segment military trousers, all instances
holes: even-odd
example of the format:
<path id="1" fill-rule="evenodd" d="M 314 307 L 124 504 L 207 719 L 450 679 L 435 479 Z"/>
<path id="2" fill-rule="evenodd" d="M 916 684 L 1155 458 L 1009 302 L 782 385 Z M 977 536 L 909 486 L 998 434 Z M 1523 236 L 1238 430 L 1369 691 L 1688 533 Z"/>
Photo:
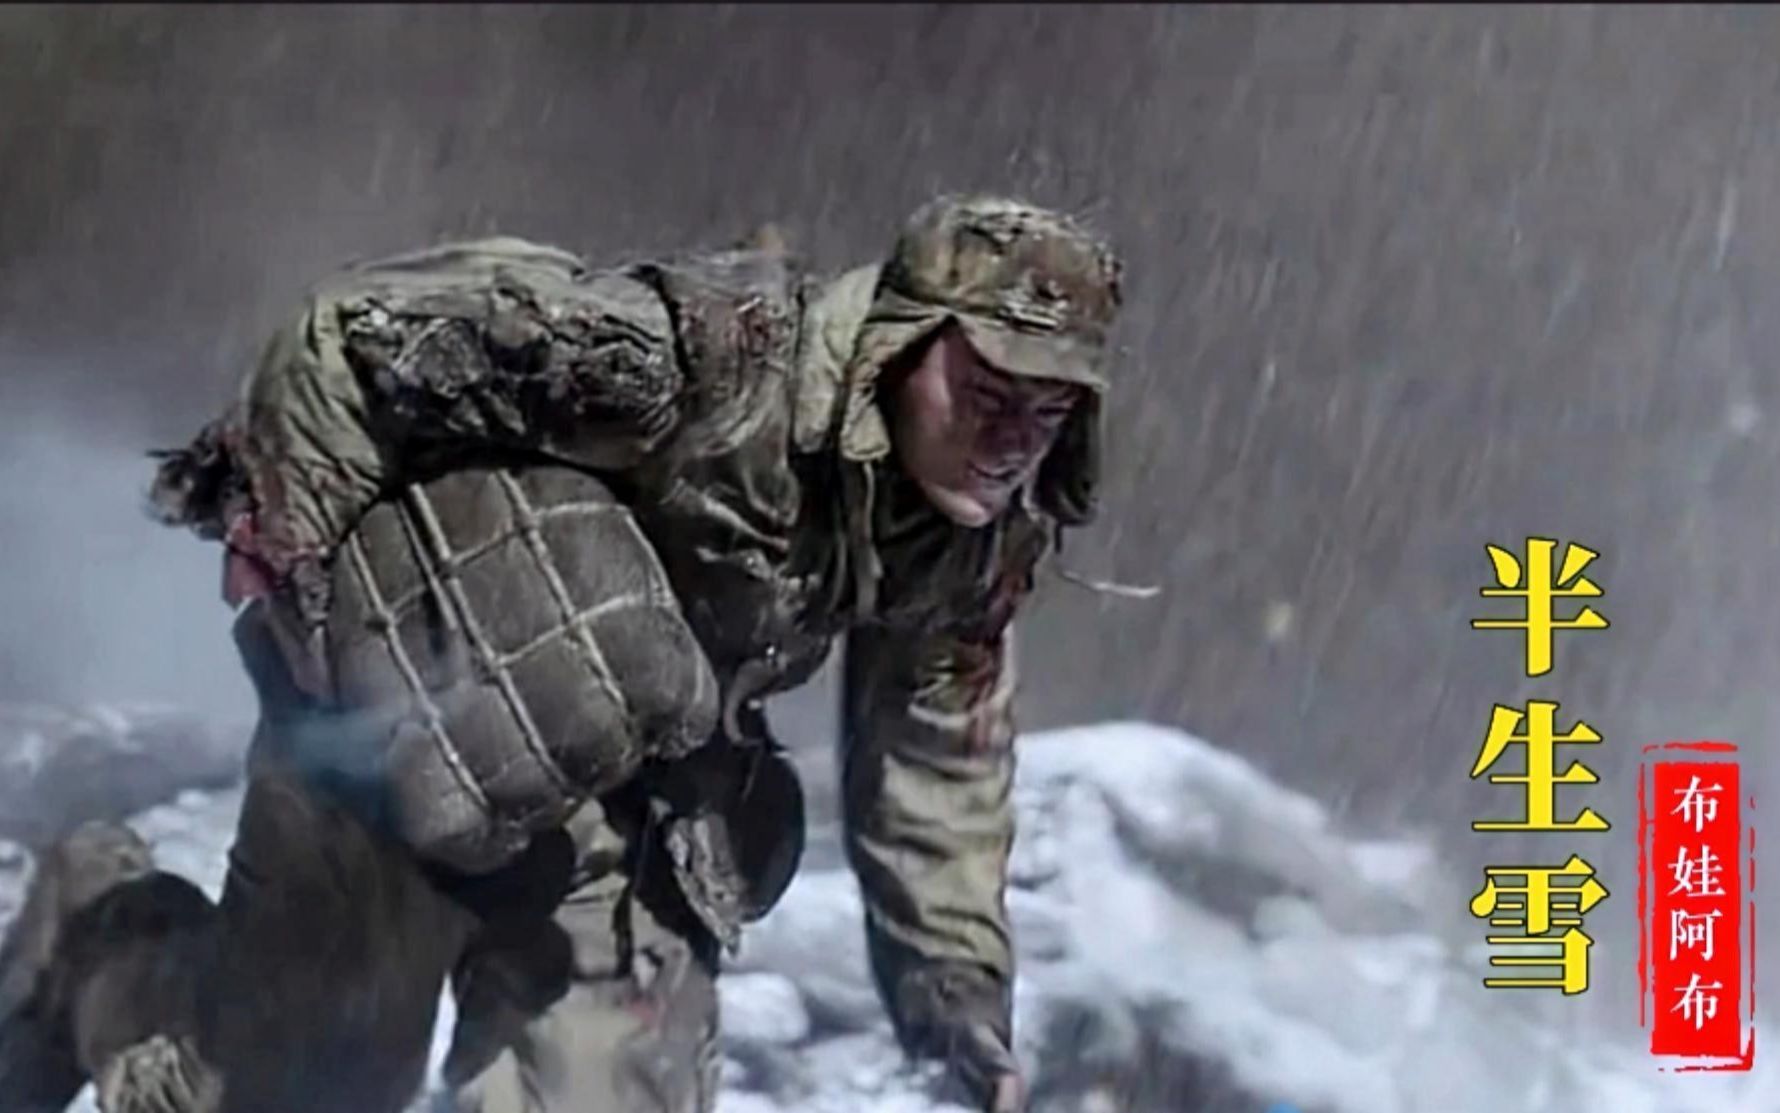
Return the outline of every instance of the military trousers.
<path id="1" fill-rule="evenodd" d="M 110 961 L 95 955 L 74 1012 L 75 1039 L 98 1083 L 102 1106 L 120 1113 L 393 1113 L 414 1107 L 424 1082 L 441 989 L 450 984 L 459 1015 L 443 1071 L 448 1090 L 430 1108 L 455 1113 L 705 1113 L 714 1105 L 719 1067 L 715 943 L 686 908 L 666 869 L 650 869 L 647 831 L 618 821 L 610 808 L 591 803 L 566 827 L 535 839 L 521 859 L 493 874 L 468 877 L 431 869 L 383 832 L 349 789 L 263 763 L 250 777 L 221 903 L 150 948 L 120 936 Z M 182 1085 L 168 1085 L 167 1049 L 181 1057 Z M 165 891 L 165 873 L 123 887 Z"/>

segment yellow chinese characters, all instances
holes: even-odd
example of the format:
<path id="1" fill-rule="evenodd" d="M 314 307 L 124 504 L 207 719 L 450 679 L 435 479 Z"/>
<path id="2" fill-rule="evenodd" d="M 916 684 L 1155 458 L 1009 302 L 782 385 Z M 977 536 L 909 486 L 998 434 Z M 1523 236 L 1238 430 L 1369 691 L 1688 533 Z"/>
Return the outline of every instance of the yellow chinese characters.
<path id="1" fill-rule="evenodd" d="M 1555 988 L 1570 996 L 1588 989 L 1590 937 L 1582 930 L 1584 914 L 1609 896 L 1589 863 L 1573 853 L 1563 866 L 1487 867 L 1483 887 L 1471 900 L 1471 913 L 1499 931 L 1486 937 L 1487 944 L 1513 952 L 1490 957 L 1491 967 L 1511 969 L 1546 967 L 1546 976 L 1508 976 L 1483 979 L 1489 988 Z M 1522 709 L 1495 705 L 1485 739 L 1469 774 L 1473 780 L 1502 764 L 1509 769 L 1488 775 L 1490 784 L 1520 786 L 1523 803 L 1520 819 L 1486 819 L 1471 823 L 1474 831 L 1597 832 L 1609 830 L 1608 821 L 1588 806 L 1570 818 L 1559 818 L 1557 794 L 1559 786 L 1598 784 L 1599 776 L 1580 761 L 1566 760 L 1560 772 L 1559 746 L 1600 745 L 1603 736 L 1583 721 L 1559 733 L 1556 701 L 1534 699 Z M 1566 544 L 1560 563 L 1554 560 L 1558 541 L 1529 537 L 1524 561 L 1500 546 L 1486 545 L 1498 587 L 1481 589 L 1485 598 L 1512 597 L 1526 600 L 1524 618 L 1472 620 L 1472 628 L 1524 630 L 1526 635 L 1526 675 L 1535 678 L 1551 672 L 1555 630 L 1606 630 L 1608 621 L 1587 604 L 1572 618 L 1558 619 L 1553 608 L 1558 599 L 1602 597 L 1603 589 L 1581 574 L 1600 554 L 1578 544 Z M 1511 749 L 1519 749 L 1522 761 L 1505 760 Z"/>
<path id="2" fill-rule="evenodd" d="M 1525 819 L 1520 821 L 1492 820 L 1473 822 L 1473 830 L 1553 832 L 1562 831 L 1605 831 L 1609 824 L 1591 808 L 1586 808 L 1573 820 L 1559 823 L 1555 818 L 1557 785 L 1562 784 L 1598 784 L 1599 777 L 1580 761 L 1572 761 L 1562 774 L 1556 773 L 1556 747 L 1561 744 L 1600 744 L 1602 735 L 1581 721 L 1568 733 L 1559 735 L 1555 729 L 1556 702 L 1530 700 L 1524 713 L 1498 704 L 1494 709 L 1486 739 L 1470 775 L 1474 779 L 1496 763 L 1511 744 L 1525 747 L 1525 772 L 1521 774 L 1492 773 L 1487 780 L 1494 784 L 1525 784 Z M 1528 725 L 1522 734 L 1515 731 L 1523 721 Z"/>
<path id="3" fill-rule="evenodd" d="M 1587 862 L 1574 854 L 1564 866 L 1556 868 L 1529 866 L 1487 867 L 1485 885 L 1471 900 L 1472 915 L 1487 920 L 1492 927 L 1521 929 L 1518 934 L 1490 935 L 1485 941 L 1492 946 L 1544 949 L 1542 954 L 1491 957 L 1490 965 L 1500 968 L 1555 967 L 1560 971 L 1556 977 L 1512 977 L 1486 978 L 1483 983 L 1490 988 L 1560 988 L 1566 996 L 1584 992 L 1588 979 L 1588 950 L 1594 941 L 1580 929 L 1585 913 L 1609 895 Z"/>
<path id="4" fill-rule="evenodd" d="M 1605 593 L 1581 572 L 1600 554 L 1579 545 L 1569 544 L 1565 548 L 1561 565 L 1554 575 L 1553 558 L 1558 542 L 1550 539 L 1529 538 L 1525 562 L 1506 549 L 1493 545 L 1486 546 L 1499 587 L 1481 589 L 1484 598 L 1512 597 L 1526 600 L 1526 616 L 1518 619 L 1479 619 L 1471 621 L 1472 628 L 1525 630 L 1526 638 L 1526 675 L 1533 678 L 1548 674 L 1552 667 L 1554 632 L 1558 630 L 1597 630 L 1609 628 L 1607 620 L 1586 604 L 1573 619 L 1557 619 L 1554 614 L 1555 601 L 1564 598 L 1599 598 Z"/>

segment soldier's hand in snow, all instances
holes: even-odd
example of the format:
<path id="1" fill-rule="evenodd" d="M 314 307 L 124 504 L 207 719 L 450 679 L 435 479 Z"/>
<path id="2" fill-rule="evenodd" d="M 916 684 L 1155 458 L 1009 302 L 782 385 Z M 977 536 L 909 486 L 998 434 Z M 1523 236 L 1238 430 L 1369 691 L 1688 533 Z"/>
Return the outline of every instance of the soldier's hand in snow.
<path id="1" fill-rule="evenodd" d="M 998 1080 L 991 1094 L 987 1113 L 1023 1113 L 1026 1108 L 1026 1093 L 1024 1080 L 1018 1073 L 1004 1075 Z"/>
<path id="2" fill-rule="evenodd" d="M 967 1090 L 976 1106 L 986 1113 L 1023 1113 L 1026 1108 L 1026 1088 L 1016 1060 L 1001 1038 L 988 1024 L 960 1024 L 950 1033 L 946 1059 L 948 1069 L 955 1080 Z"/>
<path id="3" fill-rule="evenodd" d="M 899 1031 L 905 1047 L 911 1054 L 943 1064 L 950 1082 L 968 1092 L 970 1104 L 986 1113 L 1022 1113 L 1026 1106 L 1026 1087 L 1017 1061 L 1010 1048 L 1009 996 L 1005 987 L 983 969 L 972 965 L 935 964 L 908 973 L 901 981 L 896 1010 L 900 1018 Z"/>

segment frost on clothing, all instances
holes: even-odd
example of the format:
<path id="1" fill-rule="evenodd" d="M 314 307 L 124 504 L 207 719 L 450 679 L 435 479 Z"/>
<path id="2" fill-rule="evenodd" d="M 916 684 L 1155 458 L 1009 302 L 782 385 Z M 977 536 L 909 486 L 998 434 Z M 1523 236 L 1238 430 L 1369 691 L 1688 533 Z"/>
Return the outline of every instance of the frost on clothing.
<path id="1" fill-rule="evenodd" d="M 233 407 L 183 451 L 167 454 L 154 494 L 165 521 L 192 526 L 205 537 L 236 537 L 235 551 L 264 565 L 275 579 L 331 553 L 364 512 L 383 495 L 466 450 L 504 449 L 537 452 L 586 467 L 631 467 L 673 427 L 684 383 L 665 306 L 648 286 L 619 274 L 589 277 L 573 257 L 512 239 L 436 249 L 359 268 L 312 292 L 301 312 L 276 333 Z"/>

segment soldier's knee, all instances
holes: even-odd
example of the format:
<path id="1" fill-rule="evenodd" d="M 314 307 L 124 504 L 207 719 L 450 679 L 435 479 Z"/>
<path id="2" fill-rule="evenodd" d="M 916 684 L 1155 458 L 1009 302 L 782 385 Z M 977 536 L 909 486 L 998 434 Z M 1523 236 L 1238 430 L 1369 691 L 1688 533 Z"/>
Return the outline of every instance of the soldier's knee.
<path id="1" fill-rule="evenodd" d="M 196 956 L 215 924 L 216 908 L 198 888 L 184 878 L 158 871 L 116 886 L 70 919 L 63 945 L 70 985 L 75 986 L 71 1017 L 77 1053 L 88 1074 L 94 1074 L 122 1049 L 159 1033 L 191 1031 L 193 1023 L 190 1007 Z"/>

